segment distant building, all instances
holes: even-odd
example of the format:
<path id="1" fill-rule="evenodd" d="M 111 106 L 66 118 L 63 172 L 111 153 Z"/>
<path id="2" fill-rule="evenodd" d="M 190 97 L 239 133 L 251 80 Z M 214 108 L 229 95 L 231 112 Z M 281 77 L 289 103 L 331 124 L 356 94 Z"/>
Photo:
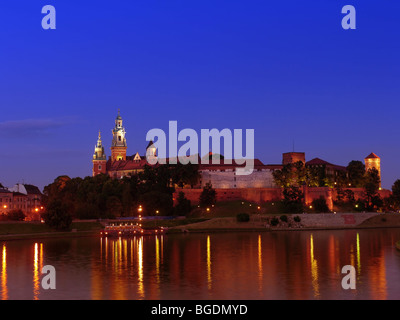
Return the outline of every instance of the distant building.
<path id="1" fill-rule="evenodd" d="M 0 215 L 4 215 L 7 214 L 12 206 L 13 198 L 13 193 L 6 188 L 0 188 Z"/>
<path id="2" fill-rule="evenodd" d="M 42 194 L 37 186 L 26 184 L 19 184 L 19 183 L 10 188 L 0 188 L 0 214 L 6 214 L 12 210 L 22 210 L 26 216 L 26 220 L 39 220 L 43 207 L 41 203 L 42 199 Z"/>
<path id="3" fill-rule="evenodd" d="M 347 170 L 345 166 L 343 166 L 332 164 L 324 160 L 318 158 L 314 158 L 313 160 L 307 161 L 305 165 L 308 167 L 321 168 L 323 168 L 327 177 L 331 177 L 332 180 L 335 181 L 340 177 L 345 177 L 347 173 Z"/>

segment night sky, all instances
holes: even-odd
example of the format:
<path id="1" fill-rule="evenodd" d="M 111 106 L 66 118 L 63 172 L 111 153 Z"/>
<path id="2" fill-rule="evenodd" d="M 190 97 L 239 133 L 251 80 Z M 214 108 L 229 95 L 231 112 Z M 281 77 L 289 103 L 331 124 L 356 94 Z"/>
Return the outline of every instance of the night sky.
<path id="1" fill-rule="evenodd" d="M 0 1 L 0 182 L 9 188 L 18 182 L 31 183 L 42 188 L 60 175 L 83 177 L 91 175 L 92 157 L 98 133 L 101 129 L 106 153 L 110 157 L 111 133 L 119 107 L 127 130 L 128 155 L 145 153 L 146 133 L 153 128 L 167 129 L 169 120 L 178 120 L 178 129 L 255 129 L 255 156 L 266 164 L 281 163 L 282 153 L 294 150 L 306 153 L 306 161 L 318 157 L 332 163 L 345 166 L 352 160 L 362 160 L 373 151 L 381 157 L 383 187 L 390 189 L 394 181 L 400 177 L 400 122 L 400 1 L 386 0 L 377 1 L 299 0 L 286 1 L 154 0 L 130 1 L 16 0 Z M 357 30 L 342 30 L 342 6 L 353 4 L 357 11 Z M 56 30 L 42 30 L 42 7 L 48 3 L 56 8 Z"/>

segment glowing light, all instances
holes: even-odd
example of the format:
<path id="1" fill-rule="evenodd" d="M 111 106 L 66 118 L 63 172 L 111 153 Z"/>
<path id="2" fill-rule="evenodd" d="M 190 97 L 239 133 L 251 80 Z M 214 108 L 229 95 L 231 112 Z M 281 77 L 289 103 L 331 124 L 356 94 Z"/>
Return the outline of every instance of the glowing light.
<path id="1" fill-rule="evenodd" d="M 40 210 L 37 208 L 35 208 L 35 212 L 38 212 Z"/>
<path id="2" fill-rule="evenodd" d="M 4 205 L 3 208 L 6 209 L 7 207 L 7 205 Z"/>
<path id="3" fill-rule="evenodd" d="M 257 209 L 260 210 L 260 206 L 259 205 Z"/>
<path id="4" fill-rule="evenodd" d="M 205 209 L 208 211 L 210 211 L 210 208 Z"/>
<path id="5" fill-rule="evenodd" d="M 313 208 L 311 204 L 309 207 L 311 210 Z"/>

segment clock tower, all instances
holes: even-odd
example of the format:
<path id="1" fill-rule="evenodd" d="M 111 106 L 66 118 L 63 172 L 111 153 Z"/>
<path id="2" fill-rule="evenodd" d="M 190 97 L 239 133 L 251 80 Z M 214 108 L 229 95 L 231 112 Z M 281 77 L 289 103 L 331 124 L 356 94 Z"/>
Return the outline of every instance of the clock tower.
<path id="1" fill-rule="evenodd" d="M 118 108 L 118 114 L 115 120 L 115 126 L 112 130 L 113 137 L 111 147 L 111 162 L 115 161 L 126 160 L 126 152 L 127 148 L 126 139 L 125 137 L 126 133 L 125 129 L 122 124 L 123 123 L 122 118 L 120 115 L 120 112 Z"/>

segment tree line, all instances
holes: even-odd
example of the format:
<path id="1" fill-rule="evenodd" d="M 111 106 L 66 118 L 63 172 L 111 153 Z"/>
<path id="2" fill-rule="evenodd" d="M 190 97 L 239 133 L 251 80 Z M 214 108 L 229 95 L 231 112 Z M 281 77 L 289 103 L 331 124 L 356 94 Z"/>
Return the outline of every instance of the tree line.
<path id="1" fill-rule="evenodd" d="M 47 212 L 54 206 L 67 212 L 74 218 L 82 219 L 128 217 L 140 215 L 181 215 L 188 208 L 186 199 L 181 197 L 177 199 L 184 204 L 175 209 L 173 203 L 173 195 L 176 187 L 182 187 L 186 185 L 195 185 L 199 178 L 198 166 L 194 164 L 183 165 L 177 164 L 173 165 L 152 166 L 146 165 L 142 172 L 120 179 L 111 178 L 108 174 L 101 174 L 91 177 L 79 178 L 81 177 L 71 178 L 67 176 L 59 176 L 50 184 L 45 187 L 43 201 Z"/>
<path id="2" fill-rule="evenodd" d="M 293 164 L 287 164 L 281 169 L 273 172 L 274 181 L 279 186 L 283 188 L 283 197 L 282 204 L 286 212 L 300 212 L 304 209 L 304 196 L 301 190 L 301 186 L 316 187 L 330 187 L 335 189 L 337 196 L 333 204 L 340 208 L 358 211 L 398 211 L 400 208 L 400 180 L 397 180 L 392 187 L 392 194 L 388 197 L 382 198 L 379 193 L 380 187 L 380 176 L 378 171 L 374 168 L 365 170 L 365 165 L 360 161 L 353 160 L 348 165 L 344 171 L 337 171 L 333 174 L 328 173 L 325 165 L 317 166 L 306 166 L 300 161 Z M 321 212 L 329 211 L 326 203 L 326 199 L 316 199 L 313 203 L 312 207 Z M 364 188 L 363 198 L 356 200 L 354 193 L 350 188 Z"/>

